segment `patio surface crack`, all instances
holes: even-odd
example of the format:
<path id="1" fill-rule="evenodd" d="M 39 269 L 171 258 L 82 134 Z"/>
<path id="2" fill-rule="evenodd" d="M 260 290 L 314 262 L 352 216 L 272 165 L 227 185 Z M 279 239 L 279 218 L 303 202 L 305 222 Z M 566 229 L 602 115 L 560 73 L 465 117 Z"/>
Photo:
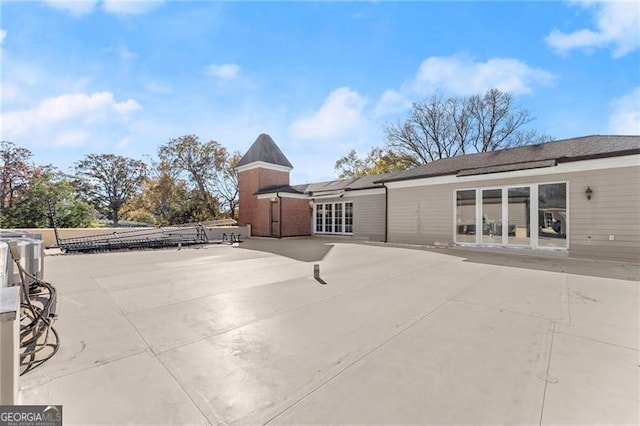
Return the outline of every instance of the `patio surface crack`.
<path id="1" fill-rule="evenodd" d="M 547 367 L 545 375 L 545 382 L 542 400 L 540 414 L 539 425 L 542 425 L 544 409 L 544 404 L 545 404 L 547 388 L 549 381 L 549 373 L 551 361 L 552 352 L 553 344 L 555 333 L 556 321 L 553 322 L 551 340 L 548 353 L 548 358 Z"/>

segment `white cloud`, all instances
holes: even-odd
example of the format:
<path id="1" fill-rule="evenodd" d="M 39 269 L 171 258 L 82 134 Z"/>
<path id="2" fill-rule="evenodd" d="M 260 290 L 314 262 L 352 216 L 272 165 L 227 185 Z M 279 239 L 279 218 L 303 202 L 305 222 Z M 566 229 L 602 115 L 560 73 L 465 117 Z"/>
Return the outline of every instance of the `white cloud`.
<path id="1" fill-rule="evenodd" d="M 3 43 L 5 38 L 6 38 L 7 32 L 6 30 L 2 29 L 0 29 L 0 44 L 2 44 Z"/>
<path id="2" fill-rule="evenodd" d="M 367 101 L 356 92 L 346 87 L 342 87 L 333 91 L 328 97 L 318 111 L 311 115 L 297 120 L 290 127 L 290 131 L 294 139 L 324 141 L 329 143 L 333 140 L 341 140 L 358 135 L 361 131 L 367 127 L 367 120 L 362 113 Z"/>
<path id="3" fill-rule="evenodd" d="M 428 58 L 422 62 L 414 78 L 407 81 L 398 89 L 392 89 L 386 90 L 378 101 L 373 114 L 380 115 L 394 113 L 407 109 L 415 99 L 437 93 L 444 93 L 449 95 L 464 96 L 483 93 L 492 88 L 518 95 L 531 93 L 536 86 L 543 85 L 552 85 L 555 81 L 554 75 L 539 68 L 532 67 L 517 59 L 509 58 L 495 58 L 482 62 L 475 61 L 469 57 L 461 55 L 454 55 L 441 57 L 434 56 Z"/>
<path id="4" fill-rule="evenodd" d="M 121 0 L 101 0 L 101 8 L 104 12 L 116 15 L 124 16 L 142 14 L 150 11 L 156 8 L 163 3 L 163 1 L 149 0 L 135 0 L 131 1 Z M 47 5 L 53 8 L 67 12 L 73 16 L 80 17 L 94 12 L 99 1 L 97 0 L 73 0 L 69 1 L 63 0 L 41 0 Z"/>
<path id="5" fill-rule="evenodd" d="M 374 110 L 374 115 L 378 116 L 393 113 L 401 112 L 407 109 L 411 106 L 411 101 L 406 98 L 408 97 L 397 91 L 392 89 L 388 89 L 383 93 Z"/>
<path id="6" fill-rule="evenodd" d="M 89 138 L 89 134 L 84 131 L 70 131 L 72 132 L 61 133 L 55 136 L 54 145 L 58 147 L 63 147 L 78 146 L 83 145 L 85 141 Z"/>
<path id="7" fill-rule="evenodd" d="M 153 81 L 150 81 L 145 84 L 145 88 L 150 92 L 160 94 L 165 94 L 173 92 L 173 89 L 171 85 L 156 81 L 151 80 Z"/>
<path id="8" fill-rule="evenodd" d="M 120 15 L 133 15 L 146 13 L 159 6 L 164 2 L 160 1 L 140 0 L 131 1 L 113 0 L 103 0 L 102 4 L 102 8 L 105 12 Z"/>
<path id="9" fill-rule="evenodd" d="M 211 64 L 207 66 L 206 65 L 204 73 L 207 75 L 227 80 L 234 79 L 238 77 L 241 69 L 239 65 L 235 64 L 221 64 L 219 65 L 215 64 Z"/>
<path id="10" fill-rule="evenodd" d="M 51 0 L 43 0 L 43 2 L 50 7 L 67 12 L 73 16 L 78 17 L 89 14 L 94 10 L 97 0 L 85 0 L 73 1 Z"/>
<path id="11" fill-rule="evenodd" d="M 554 29 L 546 38 L 546 42 L 553 48 L 562 53 L 578 48 L 590 49 L 613 46 L 613 57 L 624 56 L 640 47 L 640 7 L 636 1 L 609 1 L 599 0 L 597 1 L 584 1 L 574 2 L 584 7 L 593 9 L 596 18 L 595 29 L 581 29 L 567 33 Z"/>
<path id="12" fill-rule="evenodd" d="M 68 145 L 72 142 L 76 145 L 80 139 L 79 134 L 89 129 L 95 123 L 126 119 L 141 107 L 133 98 L 120 102 L 116 102 L 111 92 L 97 92 L 89 95 L 82 93 L 65 94 L 43 100 L 35 108 L 23 110 L 10 111 L 1 115 L 3 125 L 3 138 L 16 139 L 23 135 L 50 132 L 60 137 L 60 143 Z"/>
<path id="13" fill-rule="evenodd" d="M 19 98 L 21 96 L 21 92 L 19 88 L 15 84 L 3 82 L 0 86 L 1 98 L 1 102 L 6 103 L 12 101 Z"/>
<path id="14" fill-rule="evenodd" d="M 612 112 L 609 118 L 609 132 L 615 134 L 636 135 L 640 135 L 640 86 L 634 88 L 631 92 L 615 100 L 611 103 L 612 107 Z"/>
<path id="15" fill-rule="evenodd" d="M 553 75 L 540 69 L 531 67 L 518 59 L 499 58 L 491 59 L 485 62 L 474 62 L 471 58 L 460 56 L 451 56 L 449 57 L 431 57 L 423 61 L 412 84 L 414 91 L 421 93 L 432 93 L 438 91 L 443 91 L 458 95 L 469 95 L 484 92 L 491 88 L 496 88 L 502 91 L 518 94 L 530 94 L 533 86 L 537 84 L 549 85 L 554 81 Z"/>

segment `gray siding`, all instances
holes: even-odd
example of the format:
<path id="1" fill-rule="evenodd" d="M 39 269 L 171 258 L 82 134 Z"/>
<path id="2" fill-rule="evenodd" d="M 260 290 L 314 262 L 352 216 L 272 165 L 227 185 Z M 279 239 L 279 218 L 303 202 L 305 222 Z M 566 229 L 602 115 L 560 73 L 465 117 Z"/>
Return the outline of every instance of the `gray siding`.
<path id="1" fill-rule="evenodd" d="M 569 213 L 569 249 L 572 256 L 577 256 L 624 261 L 640 262 L 640 166 L 623 168 L 505 179 L 489 179 L 469 183 L 390 189 L 388 195 L 389 205 L 388 242 L 424 244 L 453 244 L 454 199 L 456 189 L 568 181 L 569 199 L 568 205 Z M 584 191 L 588 185 L 593 189 L 593 198 L 587 201 Z M 609 241 L 609 235 L 614 235 L 614 241 Z"/>
<path id="2" fill-rule="evenodd" d="M 357 239 L 362 239 L 374 241 L 384 241 L 385 219 L 385 194 L 379 194 L 363 196 L 357 196 L 350 199 L 344 198 L 347 200 L 352 200 L 354 204 L 354 230 L 353 237 Z"/>
<path id="3" fill-rule="evenodd" d="M 388 190 L 389 213 L 388 222 L 388 242 L 419 244 L 451 243 L 453 232 L 454 198 L 454 185 L 437 185 L 420 187 L 393 189 Z"/>
<path id="4" fill-rule="evenodd" d="M 640 262 L 640 167 L 624 168 L 578 173 L 571 177 L 570 196 L 570 251 L 572 255 L 579 256 L 624 261 Z M 588 185 L 593 191 L 592 200 L 587 200 L 584 191 Z M 614 241 L 609 241 L 609 235 L 614 235 Z"/>

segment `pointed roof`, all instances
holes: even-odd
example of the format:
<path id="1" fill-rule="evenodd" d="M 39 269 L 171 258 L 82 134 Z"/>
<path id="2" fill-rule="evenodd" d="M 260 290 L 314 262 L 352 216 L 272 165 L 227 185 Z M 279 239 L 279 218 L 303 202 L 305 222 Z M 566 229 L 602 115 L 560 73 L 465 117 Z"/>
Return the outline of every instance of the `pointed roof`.
<path id="1" fill-rule="evenodd" d="M 287 167 L 292 169 L 293 167 L 289 161 L 282 152 L 273 140 L 268 134 L 260 134 L 252 145 L 238 163 L 236 167 L 244 166 L 256 162 L 262 162 Z"/>

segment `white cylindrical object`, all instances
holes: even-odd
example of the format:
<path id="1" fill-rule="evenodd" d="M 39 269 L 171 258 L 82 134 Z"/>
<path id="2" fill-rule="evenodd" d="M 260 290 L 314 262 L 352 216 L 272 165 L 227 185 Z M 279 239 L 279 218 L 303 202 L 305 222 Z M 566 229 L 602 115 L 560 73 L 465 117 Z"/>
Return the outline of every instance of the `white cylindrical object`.
<path id="1" fill-rule="evenodd" d="M 19 404 L 18 382 L 19 378 L 19 363 L 20 329 L 19 325 L 20 319 L 19 311 L 20 291 L 19 287 L 9 287 L 5 288 L 0 288 L 0 405 L 15 405 Z"/>

